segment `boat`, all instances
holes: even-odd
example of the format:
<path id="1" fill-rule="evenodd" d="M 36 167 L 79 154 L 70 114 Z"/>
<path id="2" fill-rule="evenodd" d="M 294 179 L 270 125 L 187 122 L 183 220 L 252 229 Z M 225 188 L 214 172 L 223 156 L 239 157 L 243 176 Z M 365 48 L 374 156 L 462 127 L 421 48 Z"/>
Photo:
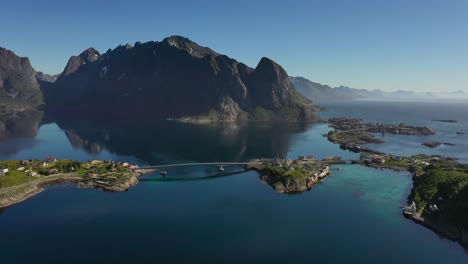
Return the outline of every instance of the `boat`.
<path id="1" fill-rule="evenodd" d="M 163 170 L 163 172 L 162 170 L 160 174 L 164 176 L 167 175 L 167 171 L 165 170 Z"/>
<path id="2" fill-rule="evenodd" d="M 221 165 L 218 169 L 218 171 L 223 172 L 224 170 L 224 169 Z"/>

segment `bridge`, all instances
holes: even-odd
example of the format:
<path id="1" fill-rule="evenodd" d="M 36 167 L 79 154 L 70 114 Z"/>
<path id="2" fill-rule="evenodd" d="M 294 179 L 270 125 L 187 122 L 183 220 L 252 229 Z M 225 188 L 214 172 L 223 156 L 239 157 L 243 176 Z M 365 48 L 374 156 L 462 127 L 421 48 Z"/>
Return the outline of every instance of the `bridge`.
<path id="1" fill-rule="evenodd" d="M 189 163 L 169 164 L 152 166 L 148 166 L 136 168 L 137 170 L 150 169 L 154 169 L 169 168 L 173 167 L 192 166 L 205 166 L 209 165 L 222 167 L 227 166 L 243 166 L 248 164 L 248 162 L 203 162 L 201 163 Z"/>

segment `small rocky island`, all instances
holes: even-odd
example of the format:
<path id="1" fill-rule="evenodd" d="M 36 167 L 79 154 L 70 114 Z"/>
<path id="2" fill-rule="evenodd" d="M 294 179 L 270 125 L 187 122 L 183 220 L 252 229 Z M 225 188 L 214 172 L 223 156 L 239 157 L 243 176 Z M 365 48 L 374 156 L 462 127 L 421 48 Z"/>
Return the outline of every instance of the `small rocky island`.
<path id="1" fill-rule="evenodd" d="M 333 157 L 320 161 L 309 155 L 310 156 L 302 156 L 295 160 L 289 159 L 265 159 L 255 160 L 246 165 L 246 169 L 253 170 L 259 172 L 261 179 L 273 187 L 274 190 L 281 193 L 297 193 L 309 190 L 317 183 L 321 181 L 331 173 L 330 164 L 346 163 L 339 158 Z"/>
<path id="2" fill-rule="evenodd" d="M 423 142 L 422 145 L 427 147 L 434 148 L 439 147 L 441 145 L 453 146 L 457 145 L 453 143 L 448 143 L 446 142 L 442 143 L 440 142 L 433 141 L 429 142 Z"/>
<path id="3" fill-rule="evenodd" d="M 327 135 L 328 140 L 334 143 L 340 144 L 341 148 L 357 152 L 362 152 L 362 150 L 370 152 L 371 150 L 360 145 L 371 143 L 384 143 L 383 139 L 376 138 L 372 133 L 381 133 L 382 135 L 389 134 L 412 135 L 433 135 L 436 133 L 431 129 L 426 127 L 410 126 L 402 123 L 398 125 L 385 124 L 379 123 L 363 123 L 361 120 L 352 118 L 329 118 L 330 127 L 334 128 L 334 130 L 330 131 Z M 379 152 L 374 151 L 375 153 Z"/>

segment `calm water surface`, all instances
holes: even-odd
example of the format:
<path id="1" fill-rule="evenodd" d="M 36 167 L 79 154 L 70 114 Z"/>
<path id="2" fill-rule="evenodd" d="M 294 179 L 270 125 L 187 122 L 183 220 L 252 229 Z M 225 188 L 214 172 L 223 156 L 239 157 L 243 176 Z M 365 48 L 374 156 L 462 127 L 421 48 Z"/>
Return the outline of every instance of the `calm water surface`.
<path id="1" fill-rule="evenodd" d="M 163 179 L 157 174 L 144 176 L 138 185 L 123 193 L 110 193 L 97 190 L 78 189 L 72 184 L 51 186 L 44 192 L 24 202 L 0 211 L 0 235 L 1 263 L 106 263 L 110 262 L 155 263 L 427 263 L 468 263 L 468 254 L 459 245 L 403 218 L 399 206 L 404 203 L 412 184 L 407 174 L 343 164 L 338 171 L 308 192 L 297 195 L 278 194 L 260 180 L 255 172 L 244 172 L 238 167 L 229 167 L 223 175 L 219 175 L 215 167 L 191 167 L 171 169 L 167 178 Z M 113 122 L 95 122 L 84 120 L 66 120 L 41 125 L 35 138 L 13 138 L 0 143 L 0 159 L 40 158 L 52 156 L 82 160 L 97 159 L 110 159 L 133 162 L 141 165 L 193 161 L 242 161 L 260 157 L 295 157 L 306 154 L 313 154 L 320 158 L 332 155 L 339 155 L 347 159 L 358 158 L 357 154 L 341 150 L 321 136 L 330 130 L 325 124 L 306 126 L 291 124 L 278 125 L 252 124 L 245 126 L 218 125 L 214 126 L 197 126 L 168 122 L 142 125 Z"/>

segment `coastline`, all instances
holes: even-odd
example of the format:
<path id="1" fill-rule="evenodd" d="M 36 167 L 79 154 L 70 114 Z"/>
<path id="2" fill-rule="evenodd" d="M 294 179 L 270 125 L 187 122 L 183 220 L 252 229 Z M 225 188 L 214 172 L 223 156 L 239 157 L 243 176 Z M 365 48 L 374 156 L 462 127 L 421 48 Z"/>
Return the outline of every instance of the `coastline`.
<path id="1" fill-rule="evenodd" d="M 56 183 L 62 183 L 72 181 L 72 182 L 81 181 L 82 177 L 71 174 L 65 174 L 61 175 L 55 175 L 18 185 L 2 189 L 0 189 L 0 208 L 4 208 L 24 201 L 40 193 L 45 190 L 43 186 Z"/>
<path id="2" fill-rule="evenodd" d="M 83 177 L 73 173 L 68 173 L 53 175 L 18 185 L 0 189 L 0 209 L 8 207 L 22 202 L 40 193 L 45 190 L 42 186 L 53 184 L 61 184 L 67 182 L 75 182 L 79 188 L 87 188 L 100 189 L 104 191 L 123 192 L 139 183 L 138 177 L 152 173 L 156 170 L 134 170 L 130 181 L 123 186 L 116 188 L 103 189 L 96 186 L 88 187 L 90 186 L 82 186 L 78 185 L 83 181 Z"/>
<path id="3" fill-rule="evenodd" d="M 442 237 L 458 243 L 464 248 L 468 251 L 468 230 L 461 230 L 455 226 L 450 224 L 447 226 L 440 223 L 436 223 L 436 221 L 428 219 L 427 217 L 423 217 L 416 213 L 410 214 L 403 212 L 404 217 L 414 222 L 415 223 L 425 227 L 431 230 L 437 234 Z"/>

